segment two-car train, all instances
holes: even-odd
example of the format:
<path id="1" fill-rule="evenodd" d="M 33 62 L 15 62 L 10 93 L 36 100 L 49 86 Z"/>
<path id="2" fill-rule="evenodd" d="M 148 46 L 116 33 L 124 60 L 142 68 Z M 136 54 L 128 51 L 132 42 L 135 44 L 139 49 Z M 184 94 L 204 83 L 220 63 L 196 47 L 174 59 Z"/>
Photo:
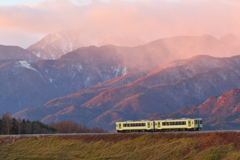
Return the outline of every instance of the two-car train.
<path id="1" fill-rule="evenodd" d="M 203 126 L 202 122 L 202 118 L 189 119 L 187 118 L 183 118 L 181 119 L 176 119 L 156 120 L 152 120 L 130 121 L 120 122 L 116 122 L 116 130 L 118 133 L 131 132 L 155 132 L 174 131 L 197 131 L 202 130 Z"/>

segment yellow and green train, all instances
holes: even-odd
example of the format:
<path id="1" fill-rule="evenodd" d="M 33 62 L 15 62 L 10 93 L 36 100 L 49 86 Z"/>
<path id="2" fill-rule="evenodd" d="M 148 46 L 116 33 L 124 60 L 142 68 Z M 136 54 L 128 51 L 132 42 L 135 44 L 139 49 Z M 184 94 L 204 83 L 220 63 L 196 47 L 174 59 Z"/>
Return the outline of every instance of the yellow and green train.
<path id="1" fill-rule="evenodd" d="M 184 118 L 180 119 L 176 119 L 156 120 L 152 120 L 130 121 L 120 122 L 116 122 L 116 131 L 120 133 L 129 132 L 154 132 L 173 131 L 197 131 L 202 130 L 203 126 L 202 122 L 202 118 L 197 118 L 191 119 L 187 118 Z"/>

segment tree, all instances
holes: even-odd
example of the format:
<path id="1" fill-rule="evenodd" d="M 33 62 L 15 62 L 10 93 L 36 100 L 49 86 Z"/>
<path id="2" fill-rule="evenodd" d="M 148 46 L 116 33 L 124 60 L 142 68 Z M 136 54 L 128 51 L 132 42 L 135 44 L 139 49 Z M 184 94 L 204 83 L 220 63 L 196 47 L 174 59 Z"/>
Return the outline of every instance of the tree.
<path id="1" fill-rule="evenodd" d="M 0 119 L 0 134 L 3 134 L 3 130 L 2 119 Z"/>
<path id="2" fill-rule="evenodd" d="M 23 119 L 20 126 L 20 134 L 26 134 L 26 124 L 25 119 Z"/>
<path id="3" fill-rule="evenodd" d="M 18 134 L 19 127 L 18 122 L 15 118 L 12 118 L 11 128 L 10 133 L 11 134 Z"/>
<path id="4" fill-rule="evenodd" d="M 26 126 L 26 134 L 32 134 L 33 132 L 33 126 L 31 121 L 29 120 L 27 120 L 25 124 Z"/>
<path id="5" fill-rule="evenodd" d="M 11 127 L 11 120 L 12 118 L 10 113 L 8 112 L 2 115 L 2 116 L 3 134 L 8 134 L 9 135 Z"/>

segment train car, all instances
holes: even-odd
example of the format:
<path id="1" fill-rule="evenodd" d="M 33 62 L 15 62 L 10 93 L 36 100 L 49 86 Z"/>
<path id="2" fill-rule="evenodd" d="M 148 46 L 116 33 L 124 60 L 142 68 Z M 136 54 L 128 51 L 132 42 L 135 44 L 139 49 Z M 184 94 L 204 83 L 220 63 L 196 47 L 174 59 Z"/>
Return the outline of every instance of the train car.
<path id="1" fill-rule="evenodd" d="M 188 119 L 190 118 L 184 118 L 180 119 L 172 119 L 160 120 L 156 120 L 148 121 L 150 120 L 134 121 L 116 122 L 116 131 L 121 133 L 128 132 L 150 132 L 169 131 L 195 131 L 202 130 L 203 126 L 202 122 L 202 118 Z"/>
<path id="2" fill-rule="evenodd" d="M 116 128 L 117 132 L 123 133 L 124 132 L 150 132 L 154 131 L 154 125 L 155 127 L 154 121 L 145 120 L 139 121 L 128 121 L 130 120 L 123 122 L 116 122 Z"/>
<path id="3" fill-rule="evenodd" d="M 188 119 L 190 118 L 183 118 L 181 119 L 173 119 L 159 120 L 155 120 L 155 131 L 173 131 L 171 130 L 180 131 L 193 131 L 202 130 L 203 125 L 202 124 L 202 118 Z"/>

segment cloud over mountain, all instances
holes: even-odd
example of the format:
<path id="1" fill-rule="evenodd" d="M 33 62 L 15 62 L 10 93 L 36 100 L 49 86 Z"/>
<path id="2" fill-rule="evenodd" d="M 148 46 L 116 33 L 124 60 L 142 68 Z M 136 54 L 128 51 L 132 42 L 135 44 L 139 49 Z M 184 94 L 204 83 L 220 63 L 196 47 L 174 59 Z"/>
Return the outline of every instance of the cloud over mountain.
<path id="1" fill-rule="evenodd" d="M 222 36 L 223 34 L 230 33 L 240 34 L 238 29 L 240 25 L 238 21 L 240 13 L 240 6 L 238 1 L 214 0 L 215 1 L 197 0 L 194 1 L 190 0 L 173 1 L 161 0 L 145 0 L 131 1 L 113 0 L 105 1 L 95 0 L 88 3 L 78 5 L 67 0 L 56 0 L 54 1 L 44 1 L 40 4 L 28 5 L 0 6 L 0 12 L 1 30 L 5 30 L 17 32 L 24 32 L 27 34 L 46 34 L 55 32 L 60 30 L 71 29 L 78 29 L 87 32 L 96 32 L 109 31 L 113 32 L 137 35 L 141 38 L 151 40 L 165 36 L 188 35 L 200 35 L 208 33 L 217 36 Z M 4 39 L 0 39 L 0 43 L 4 41 Z M 23 42 L 19 42 L 19 44 L 24 44 Z"/>

